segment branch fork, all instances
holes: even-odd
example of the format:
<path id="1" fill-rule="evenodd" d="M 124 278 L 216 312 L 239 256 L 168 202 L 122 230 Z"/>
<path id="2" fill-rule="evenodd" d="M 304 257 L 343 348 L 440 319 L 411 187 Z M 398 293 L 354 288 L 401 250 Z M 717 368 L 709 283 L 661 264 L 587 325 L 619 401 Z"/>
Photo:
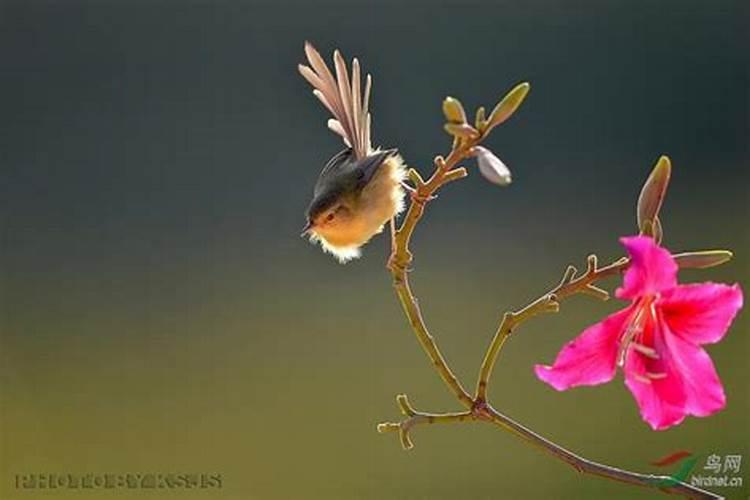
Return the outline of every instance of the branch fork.
<path id="1" fill-rule="evenodd" d="M 413 427 L 424 424 L 447 423 L 454 423 L 475 420 L 478 418 L 472 412 L 468 411 L 448 413 L 431 413 L 419 412 L 412 407 L 406 395 L 400 394 L 395 398 L 402 414 L 407 418 L 397 423 L 389 422 L 378 424 L 377 429 L 379 433 L 394 432 L 398 432 L 402 446 L 406 451 L 414 447 L 412 440 L 411 442 L 410 432 Z"/>

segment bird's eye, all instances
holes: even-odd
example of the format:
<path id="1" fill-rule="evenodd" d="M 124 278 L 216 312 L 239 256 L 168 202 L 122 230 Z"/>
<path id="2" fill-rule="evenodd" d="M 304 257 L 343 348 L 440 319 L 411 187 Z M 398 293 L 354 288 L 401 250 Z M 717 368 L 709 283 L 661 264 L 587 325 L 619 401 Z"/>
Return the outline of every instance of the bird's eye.
<path id="1" fill-rule="evenodd" d="M 327 215 L 326 220 L 327 222 L 331 222 L 335 217 L 335 213 L 333 212 L 332 212 Z"/>

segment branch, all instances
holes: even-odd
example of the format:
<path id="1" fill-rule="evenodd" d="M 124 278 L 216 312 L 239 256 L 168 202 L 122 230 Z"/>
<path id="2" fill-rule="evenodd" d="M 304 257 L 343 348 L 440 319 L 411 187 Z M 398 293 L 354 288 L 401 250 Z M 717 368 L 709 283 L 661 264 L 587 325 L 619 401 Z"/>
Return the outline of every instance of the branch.
<path id="1" fill-rule="evenodd" d="M 401 226 L 392 236 L 392 251 L 388 264 L 393 277 L 394 286 L 405 313 L 417 337 L 438 373 L 449 388 L 464 406 L 471 408 L 473 404 L 473 399 L 452 372 L 425 324 L 417 301 L 410 288 L 407 271 L 412 261 L 412 254 L 408 247 L 412 234 L 423 214 L 427 203 L 434 198 L 439 188 L 449 182 L 467 176 L 466 170 L 457 166 L 458 162 L 467 157 L 476 141 L 462 142 L 456 141 L 455 146 L 447 158 L 439 156 L 434 159 L 435 171 L 428 181 L 424 181 L 416 170 L 410 168 L 409 177 L 415 185 L 411 195 L 411 202 Z"/>
<path id="2" fill-rule="evenodd" d="M 476 420 L 477 417 L 469 411 L 437 414 L 431 413 L 418 412 L 411 407 L 406 395 L 397 395 L 397 402 L 402 412 L 407 418 L 397 423 L 387 422 L 378 424 L 377 429 L 379 433 L 392 432 L 398 432 L 402 446 L 406 451 L 414 447 L 410 437 L 410 430 L 414 427 L 421 424 L 450 423 L 457 423 L 472 420 Z"/>
<path id="3" fill-rule="evenodd" d="M 409 206 L 400 228 L 396 229 L 392 220 L 392 251 L 387 266 L 392 275 L 395 290 L 415 334 L 439 376 L 467 410 L 453 413 L 428 413 L 415 411 L 404 394 L 396 399 L 406 418 L 398 423 L 389 422 L 378 424 L 378 432 L 398 432 L 403 448 L 408 449 L 413 447 L 409 432 L 418 425 L 472 421 L 486 421 L 512 433 L 573 467 L 577 471 L 608 479 L 699 499 L 718 499 L 722 497 L 667 476 L 648 475 L 624 470 L 598 463 L 579 456 L 543 437 L 494 409 L 487 400 L 487 384 L 503 344 L 514 328 L 524 321 L 538 314 L 557 311 L 562 300 L 579 292 L 605 300 L 609 297 L 608 293 L 594 285 L 596 281 L 622 272 L 630 262 L 624 258 L 599 269 L 595 255 L 589 256 L 586 272 L 577 278 L 577 269 L 569 265 L 557 286 L 519 311 L 506 313 L 485 355 L 480 371 L 474 397 L 468 393 L 451 369 L 426 325 L 409 283 L 408 274 L 413 258 L 409 246 L 412 235 L 429 202 L 435 199 L 437 191 L 446 183 L 465 177 L 468 172 L 457 164 L 474 153 L 474 149 L 486 136 L 490 129 L 506 119 L 519 103 L 528 88 L 522 84 L 512 91 L 495 109 L 489 119 L 485 121 L 483 110 L 477 113 L 477 131 L 465 123 L 445 128 L 454 135 L 453 148 L 447 157 L 437 156 L 434 160 L 435 171 L 426 182 L 415 169 L 409 169 L 408 176 L 414 185 Z M 444 105 L 450 108 L 445 114 L 465 119 L 465 114 L 458 101 L 448 99 Z M 513 96 L 520 87 L 522 96 Z M 707 260 L 701 255 L 699 265 Z M 718 260 L 714 255 L 709 258 Z"/>
<path id="4" fill-rule="evenodd" d="M 545 451 L 574 468 L 577 472 L 637 486 L 659 489 L 665 493 L 682 495 L 687 498 L 722 500 L 721 496 L 686 483 L 681 482 L 670 476 L 637 473 L 598 463 L 575 454 L 538 434 L 486 404 L 485 409 L 486 415 L 490 422 L 522 438 L 531 444 Z"/>
<path id="5" fill-rule="evenodd" d="M 597 257 L 592 254 L 587 258 L 587 271 L 576 279 L 577 270 L 574 266 L 568 266 L 559 284 L 547 293 L 517 312 L 506 312 L 487 350 L 480 370 L 475 392 L 475 399 L 487 401 L 487 386 L 496 361 L 503 344 L 517 326 L 528 319 L 539 314 L 559 311 L 560 302 L 564 299 L 575 294 L 580 293 L 591 295 L 602 300 L 608 300 L 609 296 L 608 292 L 593 285 L 596 281 L 622 272 L 629 265 L 627 257 L 601 268 L 597 268 Z"/>

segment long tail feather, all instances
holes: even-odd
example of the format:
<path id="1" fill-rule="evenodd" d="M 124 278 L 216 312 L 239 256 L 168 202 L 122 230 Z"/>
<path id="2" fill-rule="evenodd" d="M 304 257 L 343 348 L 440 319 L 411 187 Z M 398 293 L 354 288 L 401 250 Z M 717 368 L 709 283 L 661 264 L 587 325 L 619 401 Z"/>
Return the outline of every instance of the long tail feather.
<path id="1" fill-rule="evenodd" d="M 352 63 L 351 81 L 343 57 L 337 49 L 334 53 L 334 61 L 335 77 L 320 54 L 310 43 L 305 42 L 305 52 L 310 66 L 300 64 L 298 67 L 300 74 L 312 85 L 314 94 L 334 117 L 328 121 L 328 128 L 342 137 L 345 144 L 353 149 L 356 158 L 364 158 L 370 152 L 371 146 L 370 132 L 371 120 L 369 109 L 369 101 L 372 83 L 372 77 L 368 74 L 365 80 L 364 93 L 362 93 L 360 62 L 355 58 Z"/>

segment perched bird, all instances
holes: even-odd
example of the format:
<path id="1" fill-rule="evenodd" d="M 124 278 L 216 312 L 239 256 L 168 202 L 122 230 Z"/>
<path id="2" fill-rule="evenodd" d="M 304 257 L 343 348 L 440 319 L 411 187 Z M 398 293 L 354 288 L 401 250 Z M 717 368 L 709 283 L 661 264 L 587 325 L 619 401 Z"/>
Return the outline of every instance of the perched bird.
<path id="1" fill-rule="evenodd" d="M 335 79 L 319 52 L 307 41 L 304 50 L 310 66 L 301 64 L 297 67 L 301 74 L 314 88 L 313 92 L 334 117 L 328 120 L 328 128 L 343 138 L 346 148 L 332 157 L 323 168 L 315 185 L 313 198 L 306 212 L 307 221 L 302 234 L 308 236 L 312 242 L 319 242 L 323 249 L 343 263 L 360 256 L 360 249 L 404 208 L 404 182 L 407 169 L 396 149 L 372 149 L 370 136 L 371 122 L 369 103 L 372 79 L 368 73 L 362 91 L 359 61 L 353 60 L 350 80 L 345 61 L 338 50 L 334 52 Z"/>

